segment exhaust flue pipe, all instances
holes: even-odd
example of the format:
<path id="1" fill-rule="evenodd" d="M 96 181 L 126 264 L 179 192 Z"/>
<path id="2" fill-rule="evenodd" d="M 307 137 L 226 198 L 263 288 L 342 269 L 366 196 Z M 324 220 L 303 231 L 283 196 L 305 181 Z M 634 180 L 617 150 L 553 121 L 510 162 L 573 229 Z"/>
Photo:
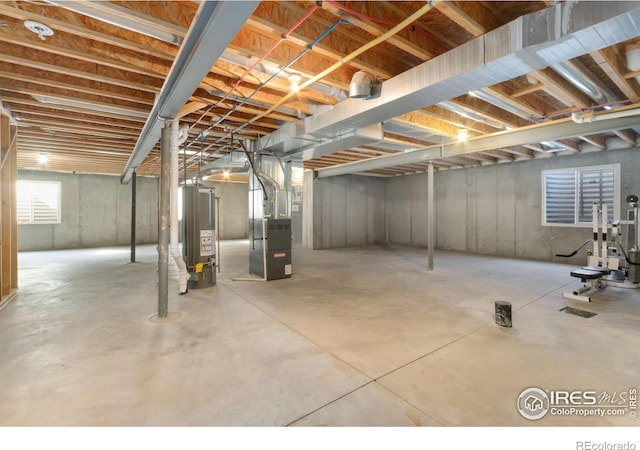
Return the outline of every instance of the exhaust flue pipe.
<path id="1" fill-rule="evenodd" d="M 178 119 L 172 121 L 170 137 L 170 235 L 170 252 L 178 268 L 179 295 L 187 293 L 187 282 L 190 277 L 187 270 L 186 264 L 180 252 L 178 241 L 178 213 L 177 209 L 178 201 L 178 192 L 179 176 L 178 172 L 179 150 L 180 141 L 184 142 L 188 135 L 188 126 L 180 128 Z"/>

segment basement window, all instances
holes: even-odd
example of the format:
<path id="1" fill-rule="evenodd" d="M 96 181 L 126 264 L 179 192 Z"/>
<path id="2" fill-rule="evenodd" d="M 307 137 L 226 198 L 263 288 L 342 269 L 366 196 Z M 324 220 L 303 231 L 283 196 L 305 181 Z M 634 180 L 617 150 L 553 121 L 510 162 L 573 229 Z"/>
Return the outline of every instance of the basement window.
<path id="1" fill-rule="evenodd" d="M 619 206 L 620 202 L 620 164 L 611 165 L 595 166 L 579 168 L 542 171 L 542 195 L 543 201 L 542 216 L 542 224 L 548 226 L 574 226 L 585 227 L 592 226 L 592 206 L 594 202 L 607 205 L 609 223 L 620 216 Z"/>
<path id="2" fill-rule="evenodd" d="M 17 182 L 17 216 L 18 224 L 57 224 L 61 223 L 61 183 L 56 181 L 43 181 L 21 180 Z"/>

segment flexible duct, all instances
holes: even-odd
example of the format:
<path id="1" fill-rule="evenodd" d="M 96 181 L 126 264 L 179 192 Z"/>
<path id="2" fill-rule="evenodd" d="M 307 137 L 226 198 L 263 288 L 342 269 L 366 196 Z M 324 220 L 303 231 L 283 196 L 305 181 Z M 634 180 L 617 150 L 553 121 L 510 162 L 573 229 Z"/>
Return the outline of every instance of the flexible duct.
<path id="1" fill-rule="evenodd" d="M 598 103 L 605 103 L 617 99 L 614 94 L 598 81 L 588 74 L 588 70 L 578 62 L 566 61 L 550 66 L 554 70 L 579 89 Z"/>
<path id="2" fill-rule="evenodd" d="M 187 282 L 189 279 L 186 264 L 179 249 L 178 238 L 178 213 L 177 209 L 178 201 L 178 193 L 179 175 L 178 171 L 179 151 L 180 142 L 185 142 L 188 132 L 188 126 L 180 128 L 178 119 L 172 121 L 170 137 L 170 252 L 178 268 L 178 273 L 179 293 L 183 294 L 187 292 Z"/>

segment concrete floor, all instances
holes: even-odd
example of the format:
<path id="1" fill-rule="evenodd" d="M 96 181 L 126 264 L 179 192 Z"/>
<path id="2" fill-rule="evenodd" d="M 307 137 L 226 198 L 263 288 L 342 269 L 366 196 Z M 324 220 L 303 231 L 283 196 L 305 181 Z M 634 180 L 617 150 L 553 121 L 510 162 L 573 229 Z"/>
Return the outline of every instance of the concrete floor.
<path id="1" fill-rule="evenodd" d="M 178 297 L 173 265 L 171 269 L 170 319 L 158 324 L 150 320 L 157 308 L 156 246 L 138 247 L 138 263 L 129 264 L 128 248 L 21 253 L 19 296 L 0 312 L 0 425 L 187 426 L 191 425 L 410 426 L 640 425 L 640 418 L 608 417 L 547 416 L 533 423 L 521 417 L 515 407 L 521 390 L 533 386 L 551 389 L 618 391 L 640 386 L 640 290 L 606 289 L 590 304 L 564 300 L 561 293 L 579 285 L 567 275 L 572 266 L 437 251 L 435 272 L 426 272 L 426 251 L 407 247 L 372 247 L 316 251 L 294 250 L 294 278 L 266 283 L 230 280 L 248 272 L 248 241 L 226 241 L 222 251 L 222 269 L 217 286 Z M 493 315 L 495 300 L 511 301 L 514 311 L 514 328 L 496 327 Z M 558 312 L 565 304 L 594 312 L 599 315 L 587 319 Z"/>

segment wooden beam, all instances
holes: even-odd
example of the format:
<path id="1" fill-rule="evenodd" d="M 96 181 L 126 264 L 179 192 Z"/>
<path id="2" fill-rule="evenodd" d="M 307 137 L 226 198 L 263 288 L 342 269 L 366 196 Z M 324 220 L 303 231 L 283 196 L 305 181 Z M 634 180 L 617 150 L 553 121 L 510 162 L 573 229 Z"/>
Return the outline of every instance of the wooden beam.
<path id="1" fill-rule="evenodd" d="M 628 98 L 634 98 L 638 96 L 638 82 L 633 78 L 625 78 L 622 71 L 627 69 L 623 63 L 619 54 L 612 48 L 606 48 L 597 51 L 591 52 L 590 55 L 593 59 L 603 71 L 616 85 L 624 94 Z"/>
<path id="2" fill-rule="evenodd" d="M 46 7 L 22 4 L 20 8 L 27 8 L 32 10 L 30 11 L 9 6 L 8 4 L 0 4 L 0 14 L 23 21 L 30 20 L 46 24 L 54 30 L 60 32 L 77 36 L 85 39 L 99 42 L 154 57 L 171 61 L 175 58 L 178 48 L 170 44 L 158 41 L 154 48 L 147 43 L 137 42 L 131 38 L 138 33 L 129 32 L 128 39 L 119 38 L 111 34 L 102 33 L 94 29 L 79 25 L 74 23 L 74 17 L 72 13 L 58 10 L 56 13 L 61 20 L 52 17 L 51 10 L 51 6 Z"/>
<path id="3" fill-rule="evenodd" d="M 469 33 L 476 37 L 480 36 L 487 31 L 487 27 L 482 23 L 487 21 L 488 15 L 486 14 L 481 18 L 476 18 L 471 16 L 470 12 L 463 10 L 462 6 L 453 2 L 447 1 L 441 1 L 436 4 L 436 9 L 437 9 L 451 20 L 459 25 Z"/>
<path id="4" fill-rule="evenodd" d="M 387 40 L 388 43 L 399 49 L 424 61 L 428 60 L 441 53 L 444 50 L 436 47 L 432 41 L 424 38 L 421 42 L 422 45 L 415 43 L 398 33 Z M 348 15 L 348 20 L 355 25 L 375 37 L 382 35 L 388 28 L 360 18 L 352 15 Z M 332 13 L 337 17 L 344 17 L 345 15 L 343 11 L 330 3 L 323 3 L 323 9 Z M 376 5 L 368 5 L 366 1 L 358 4 L 352 4 L 351 6 L 365 9 L 365 14 L 370 15 L 379 13 L 368 10 Z M 399 19 L 395 16 L 391 21 L 396 22 L 401 22 L 404 18 Z"/>
<path id="5" fill-rule="evenodd" d="M 580 136 L 580 139 L 594 146 L 603 150 L 607 148 L 606 139 L 607 138 L 603 135 L 587 135 L 583 136 Z"/>
<path id="6" fill-rule="evenodd" d="M 114 47 L 109 50 L 105 50 L 105 54 L 111 54 L 113 59 L 101 57 L 92 46 L 86 47 L 81 47 L 76 43 L 71 40 L 67 40 L 67 47 L 64 47 L 41 41 L 28 35 L 22 36 L 23 33 L 21 29 L 16 33 L 9 35 L 0 32 L 0 42 L 5 42 L 11 45 L 22 47 L 24 55 L 28 54 L 31 50 L 35 50 L 75 60 L 98 65 L 137 74 L 163 79 L 169 71 L 168 64 L 155 63 L 150 60 L 144 60 L 140 57 L 126 57 Z M 57 44 L 61 40 L 56 40 Z"/>
<path id="7" fill-rule="evenodd" d="M 572 107 L 584 107 L 589 105 L 592 103 L 589 97 L 575 88 L 574 86 L 561 76 L 551 69 L 545 69 L 541 70 L 535 71 L 530 75 L 539 81 L 544 85 L 544 90 L 567 106 Z"/>
<path id="8" fill-rule="evenodd" d="M 125 93 L 124 89 L 120 87 L 118 90 L 111 90 L 112 86 L 101 86 L 101 88 L 96 88 L 85 86 L 85 80 L 72 78 L 68 76 L 62 77 L 57 77 L 53 74 L 48 74 L 46 78 L 39 74 L 39 76 L 31 75 L 23 68 L 14 72 L 2 70 L 6 66 L 0 62 L 0 79 L 4 78 L 10 83 L 16 80 L 44 86 L 72 91 L 98 96 L 105 96 L 113 99 L 117 99 L 150 105 L 154 105 L 154 97 L 144 92 L 129 90 Z M 59 81 L 54 78 L 64 79 L 66 81 Z M 95 86 L 95 82 L 91 83 Z"/>
<path id="9" fill-rule="evenodd" d="M 179 119 L 202 109 L 208 106 L 206 103 L 196 101 L 192 101 L 183 106 L 181 110 L 179 112 L 177 116 Z"/>
<path id="10" fill-rule="evenodd" d="M 457 137 L 458 132 L 458 128 L 452 124 L 440 119 L 424 114 L 421 110 L 408 113 L 393 118 L 393 120 L 416 127 L 432 134 L 440 135 L 450 137 L 450 138 Z"/>
<path id="11" fill-rule="evenodd" d="M 629 144 L 629 145 L 634 146 L 636 145 L 636 134 L 634 131 L 630 130 L 626 129 L 628 130 L 616 130 L 612 132 L 615 134 Z"/>
<path id="12" fill-rule="evenodd" d="M 506 159 L 512 161 L 515 159 L 513 155 L 510 152 L 501 150 L 497 150 L 483 151 L 482 153 L 488 156 L 491 156 L 499 160 L 503 160 Z"/>
<path id="13" fill-rule="evenodd" d="M 123 115 L 105 112 L 88 111 L 85 109 L 62 105 L 58 105 L 50 103 L 42 103 L 34 99 L 27 99 L 6 94 L 7 91 L 0 90 L 3 99 L 11 104 L 13 109 L 20 110 L 22 105 L 26 105 L 36 107 L 38 111 L 42 111 L 46 117 L 47 114 L 53 117 L 77 117 L 81 120 L 104 120 L 112 124 L 116 123 L 120 124 L 124 121 L 134 124 L 138 124 L 140 129 L 145 122 L 144 118 Z M 96 114 L 100 114 L 99 118 L 96 118 Z M 74 113 L 69 116 L 69 112 Z"/>
<path id="14" fill-rule="evenodd" d="M 80 78 L 84 78 L 95 81 L 128 88 L 145 92 L 156 93 L 160 91 L 161 84 L 160 80 L 137 76 L 133 74 L 128 74 L 124 72 L 118 72 L 107 69 L 98 70 L 96 66 L 91 67 L 85 66 L 83 71 L 74 69 L 74 64 L 69 61 L 67 65 L 63 65 L 63 60 L 48 54 L 33 54 L 33 59 L 0 52 L 0 60 L 24 67 Z"/>
<path id="15" fill-rule="evenodd" d="M 140 118 L 146 116 L 149 112 L 145 109 L 139 108 L 132 104 L 122 104 L 106 97 L 99 98 L 99 97 L 86 98 L 76 97 L 65 91 L 61 90 L 41 90 L 27 86 L 13 84 L 12 86 L 4 86 L 0 84 L 0 91 L 8 90 L 12 92 L 18 92 L 30 95 L 45 97 L 50 101 L 42 103 L 44 104 L 50 103 L 61 109 L 65 109 L 65 102 L 72 101 L 79 103 L 69 105 L 77 110 L 83 110 L 90 113 L 99 111 L 104 107 L 108 106 L 114 109 L 107 113 L 128 117 L 132 116 Z"/>
<path id="16" fill-rule="evenodd" d="M 90 126 L 93 124 L 115 126 L 122 128 L 130 129 L 140 131 L 142 127 L 140 123 L 130 122 L 92 115 L 80 115 L 70 112 L 51 111 L 43 108 L 39 109 L 23 106 L 19 104 L 12 104 L 12 111 L 18 115 L 18 119 L 21 119 L 25 114 L 34 118 L 40 117 L 43 121 L 49 118 L 61 120 L 71 120 L 77 122 L 83 122 Z"/>
<path id="17" fill-rule="evenodd" d="M 538 82 L 528 86 L 515 90 L 511 93 L 511 96 L 515 98 L 534 93 L 545 88 L 545 84 Z"/>
<path id="18" fill-rule="evenodd" d="M 520 146 L 514 146 L 516 147 L 512 147 L 502 148 L 501 150 L 515 155 L 523 157 L 532 158 L 533 156 L 533 151 L 532 151 L 528 149 L 519 147 Z"/>

